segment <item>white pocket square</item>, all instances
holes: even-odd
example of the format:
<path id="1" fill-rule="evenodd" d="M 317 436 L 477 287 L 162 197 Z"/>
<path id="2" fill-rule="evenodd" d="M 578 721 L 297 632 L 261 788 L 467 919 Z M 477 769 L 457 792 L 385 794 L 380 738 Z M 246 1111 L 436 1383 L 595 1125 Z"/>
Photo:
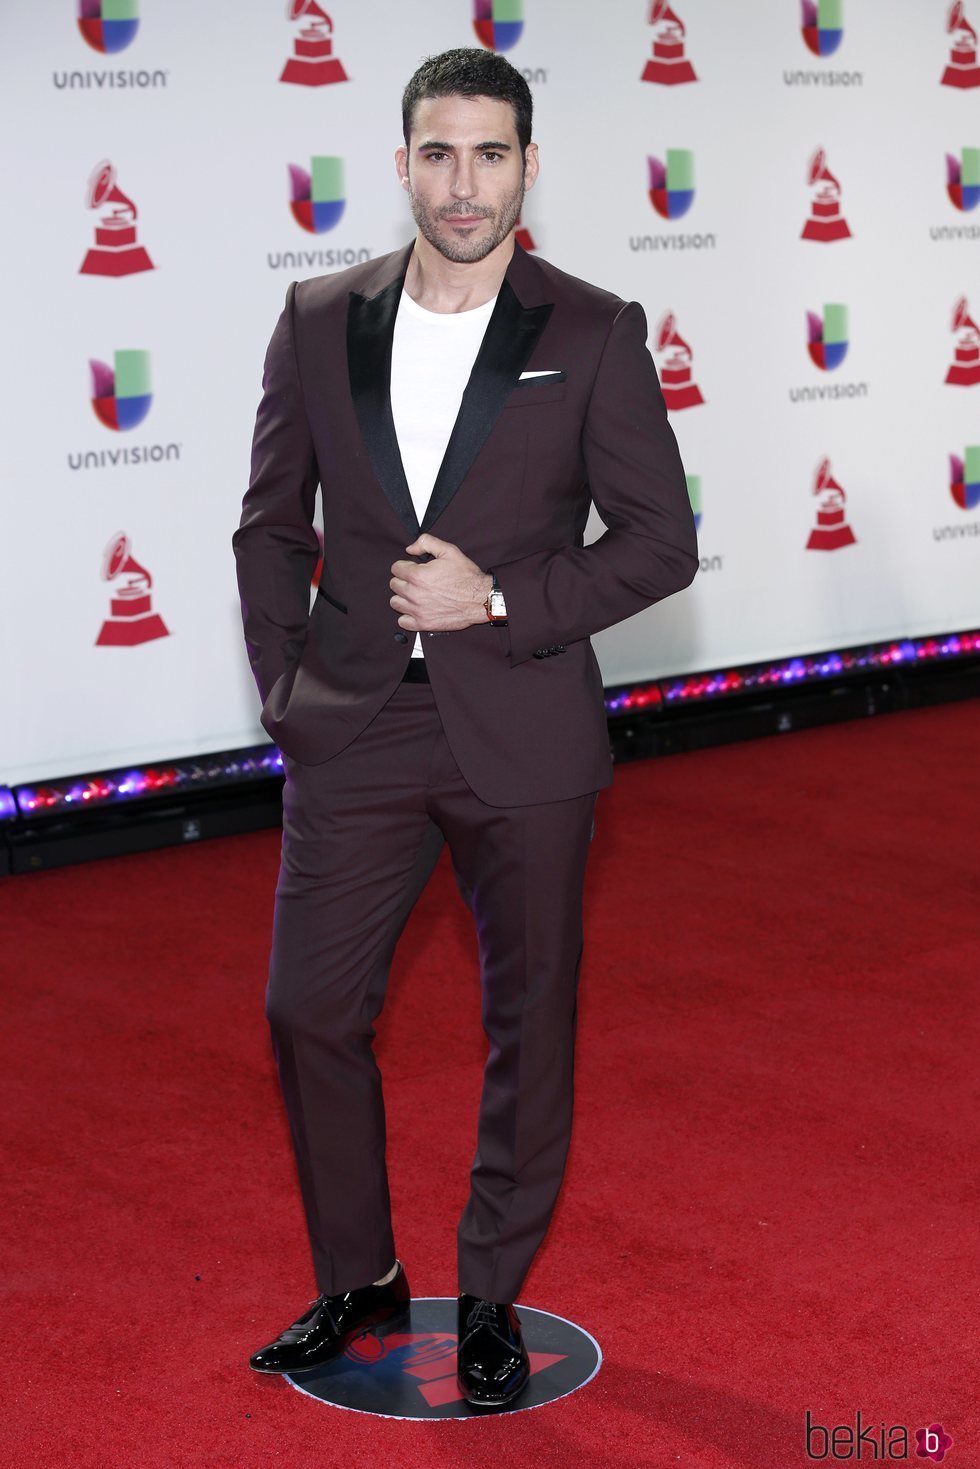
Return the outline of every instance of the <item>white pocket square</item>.
<path id="1" fill-rule="evenodd" d="M 540 377 L 549 376 L 557 376 L 564 370 L 555 369 L 553 370 L 543 370 L 523 371 L 520 375 L 520 381 L 523 381 Z"/>

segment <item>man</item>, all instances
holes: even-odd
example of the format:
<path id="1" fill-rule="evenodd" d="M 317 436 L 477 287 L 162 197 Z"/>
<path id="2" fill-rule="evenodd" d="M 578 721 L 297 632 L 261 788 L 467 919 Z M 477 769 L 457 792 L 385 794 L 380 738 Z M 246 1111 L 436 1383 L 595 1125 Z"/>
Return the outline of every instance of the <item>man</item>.
<path id="1" fill-rule="evenodd" d="M 691 583 L 699 562 L 684 475 L 648 349 L 644 311 L 526 254 L 514 240 L 524 195 L 539 173 L 529 89 L 518 71 L 495 53 L 458 49 L 426 61 L 407 84 L 396 168 L 419 230 L 413 244 L 370 263 L 291 286 L 267 353 L 249 486 L 234 540 L 247 650 L 263 703 L 261 721 L 284 755 L 283 835 L 266 1006 L 293 1141 L 319 1296 L 291 1327 L 250 1359 L 256 1371 L 295 1372 L 336 1357 L 356 1335 L 405 1313 L 411 1296 L 390 1227 L 382 1085 L 371 1047 L 395 944 L 445 842 L 479 934 L 483 1023 L 489 1042 L 469 1198 L 458 1227 L 458 1383 L 465 1400 L 485 1407 L 509 1402 L 528 1382 L 528 1358 L 514 1301 L 551 1218 L 569 1147 L 577 983 L 582 951 L 582 889 L 598 791 L 613 779 L 600 673 L 589 637 Z M 312 525 L 317 484 L 323 501 L 323 563 L 313 612 L 308 603 L 320 547 Z M 587 548 L 582 538 L 593 499 L 608 530 Z"/>

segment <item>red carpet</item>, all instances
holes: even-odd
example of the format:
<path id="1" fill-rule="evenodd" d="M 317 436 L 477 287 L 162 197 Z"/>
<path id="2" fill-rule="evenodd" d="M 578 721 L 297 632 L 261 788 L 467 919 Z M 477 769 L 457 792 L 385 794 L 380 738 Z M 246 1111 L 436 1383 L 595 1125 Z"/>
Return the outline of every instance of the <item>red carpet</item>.
<path id="1" fill-rule="evenodd" d="M 938 1420 L 955 1441 L 944 1462 L 956 1469 L 979 1465 L 977 1248 L 980 704 L 972 702 L 622 767 L 600 801 L 587 893 L 587 941 L 580 1002 L 575 1134 L 559 1210 L 520 1299 L 576 1320 L 598 1338 L 606 1359 L 597 1377 L 576 1395 L 527 1413 L 475 1421 L 394 1422 L 332 1409 L 247 1370 L 247 1354 L 282 1329 L 314 1294 L 293 1168 L 262 1008 L 279 836 L 273 831 L 7 880 L 0 885 L 5 967 L 3 1330 L 6 1405 L 0 1423 L 0 1462 L 16 1469 L 230 1469 L 397 1464 L 399 1469 L 682 1465 L 697 1469 L 785 1469 L 806 1464 L 805 1411 L 821 1424 L 923 1427 Z M 455 1224 L 465 1198 L 483 1056 L 474 940 L 444 857 L 402 940 L 378 1040 L 386 1087 L 396 1240 L 416 1295 L 454 1295 Z"/>

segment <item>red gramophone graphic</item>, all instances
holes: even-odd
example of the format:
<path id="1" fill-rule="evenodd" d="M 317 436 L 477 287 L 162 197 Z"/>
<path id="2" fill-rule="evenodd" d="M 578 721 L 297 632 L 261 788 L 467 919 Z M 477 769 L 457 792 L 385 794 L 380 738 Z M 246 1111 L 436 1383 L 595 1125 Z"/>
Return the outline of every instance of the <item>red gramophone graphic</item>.
<path id="1" fill-rule="evenodd" d="M 674 411 L 702 404 L 705 400 L 692 376 L 692 353 L 688 344 L 677 331 L 674 314 L 668 311 L 660 320 L 656 334 L 656 352 L 660 354 L 670 349 L 669 355 L 665 358 L 659 372 L 662 391 L 666 408 Z"/>
<path id="2" fill-rule="evenodd" d="M 943 85 L 961 88 L 971 88 L 980 86 L 980 68 L 977 57 L 977 35 L 965 16 L 962 0 L 954 0 L 947 15 L 947 33 L 955 35 L 951 45 L 950 58 L 941 79 Z"/>
<path id="3" fill-rule="evenodd" d="M 88 249 L 79 273 L 117 277 L 153 269 L 153 264 L 144 248 L 138 244 L 135 222 L 137 215 L 136 205 L 116 186 L 116 169 L 109 160 L 102 160 L 89 177 L 86 195 L 86 207 L 99 210 L 108 203 L 118 206 L 102 217 L 95 228 L 95 247 Z"/>
<path id="4" fill-rule="evenodd" d="M 856 537 L 847 523 L 845 505 L 845 492 L 832 476 L 829 458 L 824 458 L 817 468 L 812 494 L 819 496 L 815 527 L 811 530 L 806 549 L 831 551 L 856 542 Z"/>
<path id="5" fill-rule="evenodd" d="M 529 228 L 523 225 L 521 216 L 519 216 L 516 223 L 515 232 L 516 241 L 527 251 L 534 251 L 536 246 L 531 234 Z"/>
<path id="6" fill-rule="evenodd" d="M 818 148 L 809 161 L 807 181 L 814 192 L 811 198 L 810 215 L 802 231 L 802 238 L 822 242 L 830 242 L 850 237 L 852 233 L 840 211 L 840 197 L 841 191 L 839 182 L 826 166 L 826 155 L 823 148 Z"/>
<path id="7" fill-rule="evenodd" d="M 961 296 L 955 303 L 952 319 L 951 330 L 958 333 L 953 362 L 950 366 L 945 379 L 946 384 L 969 386 L 980 383 L 980 329 L 969 315 L 967 297 Z"/>
<path id="8" fill-rule="evenodd" d="M 328 14 L 313 0 L 288 0 L 287 17 L 291 22 L 306 18 L 309 22 L 294 40 L 294 55 L 288 60 L 280 77 L 280 81 L 314 87 L 346 81 L 348 77 L 339 59 L 333 55 L 332 22 Z"/>
<path id="9" fill-rule="evenodd" d="M 128 574 L 129 579 L 115 590 L 111 599 L 109 616 L 103 623 L 95 645 L 105 646 L 132 646 L 170 635 L 162 618 L 152 611 L 149 589 L 152 582 L 149 572 L 130 555 L 130 542 L 125 533 L 119 532 L 108 544 L 104 553 L 101 572 L 103 580 L 112 581 L 118 576 Z"/>
<path id="10" fill-rule="evenodd" d="M 669 5 L 668 0 L 651 0 L 649 24 L 659 27 L 652 45 L 652 58 L 646 63 L 641 80 L 659 84 L 670 85 L 696 81 L 697 77 L 692 65 L 685 57 L 684 37 L 686 32 L 684 24 Z"/>

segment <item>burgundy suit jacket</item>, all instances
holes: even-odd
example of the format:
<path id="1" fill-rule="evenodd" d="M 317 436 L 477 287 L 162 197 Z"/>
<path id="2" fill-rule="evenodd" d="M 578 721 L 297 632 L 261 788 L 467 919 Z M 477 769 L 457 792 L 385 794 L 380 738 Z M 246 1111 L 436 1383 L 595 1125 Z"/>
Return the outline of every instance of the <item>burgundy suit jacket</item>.
<path id="1" fill-rule="evenodd" d="M 420 526 L 399 455 L 389 396 L 391 345 L 399 297 L 413 246 L 338 273 L 291 284 L 267 353 L 252 449 L 251 478 L 233 541 L 248 656 L 263 704 L 259 721 L 284 753 L 304 764 L 327 761 L 355 738 L 390 697 L 405 671 L 415 636 L 400 629 L 390 600 L 391 565 L 422 530 L 456 544 L 483 569 L 493 568 L 505 597 L 509 624 L 422 635 L 432 691 L 453 755 L 468 784 L 489 805 L 512 806 L 570 798 L 609 785 L 612 776 L 602 679 L 589 637 L 690 584 L 698 567 L 696 534 L 682 465 L 649 351 L 644 311 L 515 247 Z M 312 613 L 309 594 L 321 548 L 312 525 L 317 484 L 322 487 L 323 567 Z M 608 529 L 593 544 L 582 545 L 592 501 Z M 519 382 L 522 371 L 537 369 L 558 375 Z"/>

